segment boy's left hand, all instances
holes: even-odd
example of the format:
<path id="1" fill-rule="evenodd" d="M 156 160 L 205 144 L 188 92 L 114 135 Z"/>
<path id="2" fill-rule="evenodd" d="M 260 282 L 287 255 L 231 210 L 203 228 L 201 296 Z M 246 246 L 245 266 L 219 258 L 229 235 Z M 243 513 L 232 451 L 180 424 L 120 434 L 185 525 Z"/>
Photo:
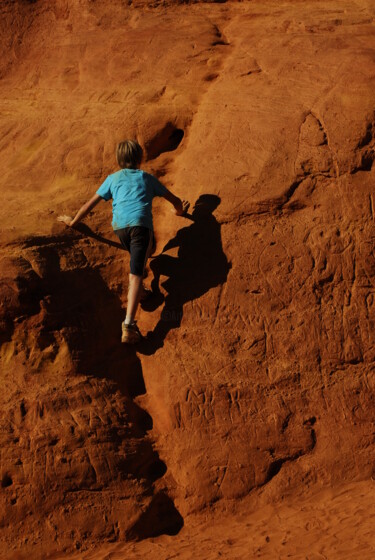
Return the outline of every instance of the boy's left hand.
<path id="1" fill-rule="evenodd" d="M 66 225 L 70 227 L 72 226 L 73 218 L 67 215 L 60 215 L 62 216 L 58 216 L 57 220 L 61 222 L 66 224 Z"/>

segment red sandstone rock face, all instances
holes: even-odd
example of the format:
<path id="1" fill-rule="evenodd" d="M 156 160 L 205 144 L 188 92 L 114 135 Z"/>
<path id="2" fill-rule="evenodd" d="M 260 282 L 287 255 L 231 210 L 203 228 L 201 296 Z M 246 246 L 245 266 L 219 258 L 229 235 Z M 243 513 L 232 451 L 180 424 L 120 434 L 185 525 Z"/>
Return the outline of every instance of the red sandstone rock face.
<path id="1" fill-rule="evenodd" d="M 155 7 L 145 4 L 126 7 L 123 2 L 50 2 L 3 2 L 0 63 L 2 90 L 0 131 L 2 171 L 0 320 L 1 330 L 1 510 L 3 546 L 36 545 L 41 549 L 79 547 L 104 540 L 129 539 L 179 531 L 185 517 L 221 500 L 225 507 L 245 496 L 275 503 L 286 495 L 303 495 L 311 488 L 369 478 L 374 463 L 374 194 L 374 9 L 369 2 L 278 2 Z M 55 221 L 58 213 L 75 212 L 114 167 L 115 142 L 135 135 L 146 148 L 145 168 L 159 176 L 176 194 L 192 201 L 191 219 L 175 218 L 163 200 L 154 204 L 158 243 L 148 280 L 157 294 L 152 307 L 140 311 L 139 323 L 146 340 L 137 349 L 120 347 L 120 325 L 126 303 L 127 255 L 116 246 L 110 227 L 110 208 L 102 203 L 79 232 L 66 230 Z"/>

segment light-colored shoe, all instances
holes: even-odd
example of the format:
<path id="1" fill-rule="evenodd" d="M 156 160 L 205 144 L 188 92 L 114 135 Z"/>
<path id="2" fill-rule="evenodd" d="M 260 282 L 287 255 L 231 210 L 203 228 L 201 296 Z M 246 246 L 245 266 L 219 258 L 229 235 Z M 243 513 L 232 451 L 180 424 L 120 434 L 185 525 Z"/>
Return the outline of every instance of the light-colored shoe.
<path id="1" fill-rule="evenodd" d="M 136 322 L 133 323 L 129 325 L 125 325 L 124 321 L 122 324 L 122 335 L 121 342 L 124 343 L 130 344 L 134 344 L 140 341 L 142 337 L 142 336 L 136 323 Z"/>

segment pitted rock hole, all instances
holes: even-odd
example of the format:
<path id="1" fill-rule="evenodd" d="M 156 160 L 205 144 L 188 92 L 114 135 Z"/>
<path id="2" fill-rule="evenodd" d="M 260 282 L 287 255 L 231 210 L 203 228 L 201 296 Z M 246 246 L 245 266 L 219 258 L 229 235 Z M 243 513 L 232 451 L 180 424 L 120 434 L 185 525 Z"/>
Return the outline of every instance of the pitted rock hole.
<path id="1" fill-rule="evenodd" d="M 176 150 L 180 144 L 184 136 L 184 131 L 171 123 L 167 123 L 158 133 L 146 143 L 146 147 L 147 159 L 150 160 L 156 159 L 160 155 L 166 152 L 170 152 Z"/>
<path id="2" fill-rule="evenodd" d="M 4 474 L 2 478 L 1 483 L 2 488 L 5 488 L 11 486 L 13 483 L 13 481 L 11 477 L 7 472 L 6 474 Z"/>

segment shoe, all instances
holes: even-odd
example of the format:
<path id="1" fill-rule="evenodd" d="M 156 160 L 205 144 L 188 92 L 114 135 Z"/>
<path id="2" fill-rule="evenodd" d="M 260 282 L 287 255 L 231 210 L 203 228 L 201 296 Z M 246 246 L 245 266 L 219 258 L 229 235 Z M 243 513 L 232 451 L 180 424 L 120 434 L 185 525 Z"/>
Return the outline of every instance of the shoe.
<path id="1" fill-rule="evenodd" d="M 124 324 L 126 323 L 122 323 L 122 335 L 121 342 L 124 343 L 130 344 L 134 344 L 140 341 L 142 337 L 142 336 L 136 323 L 135 321 L 134 323 L 127 325 Z"/>

